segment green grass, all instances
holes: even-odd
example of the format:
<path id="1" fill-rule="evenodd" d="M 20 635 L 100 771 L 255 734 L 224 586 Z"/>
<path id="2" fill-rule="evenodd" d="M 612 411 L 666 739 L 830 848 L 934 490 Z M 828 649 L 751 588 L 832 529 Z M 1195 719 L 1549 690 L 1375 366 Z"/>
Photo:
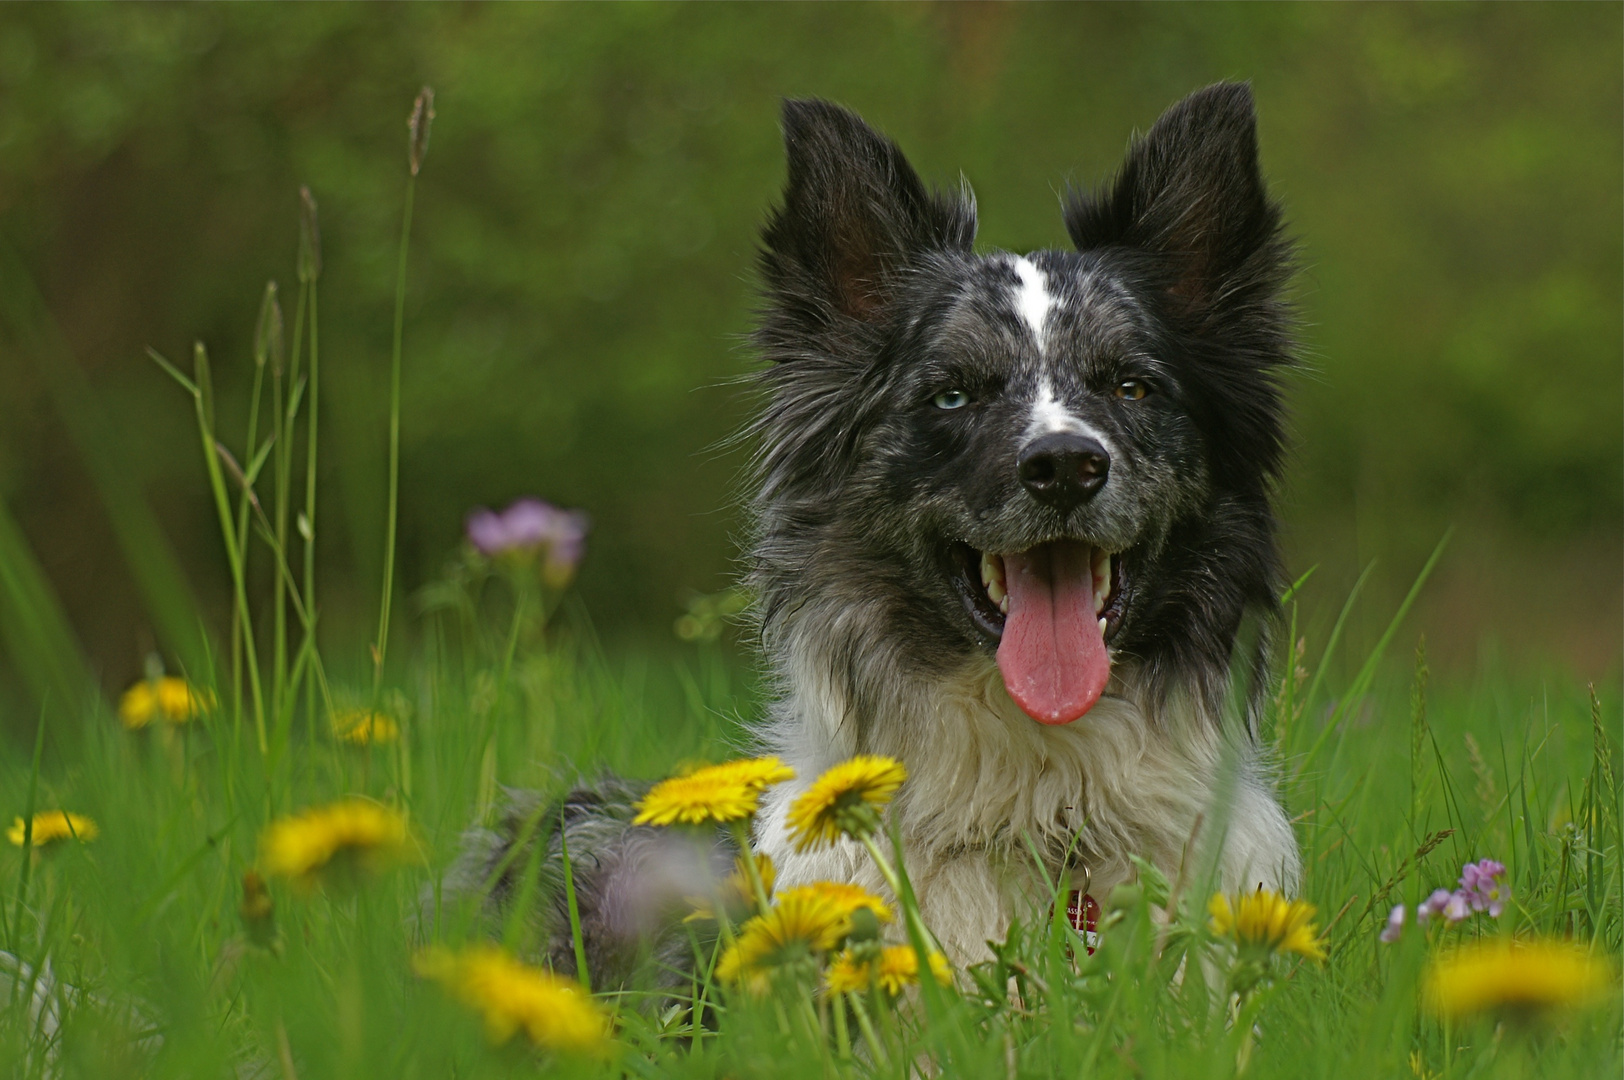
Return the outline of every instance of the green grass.
<path id="1" fill-rule="evenodd" d="M 656 778 L 686 759 L 731 757 L 762 702 L 750 670 L 726 645 L 609 651 L 596 642 L 587 613 L 523 568 L 466 560 L 390 614 L 395 586 L 387 569 L 374 642 L 320 639 L 314 576 L 317 243 L 313 201 L 306 204 L 290 365 L 281 367 L 279 315 L 267 300 L 251 437 L 227 454 L 232 428 L 214 413 L 208 356 L 199 346 L 190 375 L 158 358 L 192 400 L 231 574 L 232 618 L 202 647 L 188 631 L 168 634 L 172 659 L 217 702 L 193 723 L 128 731 L 95 692 L 39 566 L 0 513 L 0 629 L 43 703 L 38 739 L 0 747 L 1 811 L 61 808 L 93 816 L 102 832 L 92 843 L 59 842 L 32 856 L 6 844 L 0 855 L 0 1058 L 16 1076 L 480 1076 L 538 1072 L 594 1076 L 775 1077 L 1036 1076 L 1617 1076 L 1624 1060 L 1615 985 L 1624 921 L 1616 686 L 1594 694 L 1564 678 L 1505 671 L 1464 683 L 1429 679 L 1422 651 L 1406 664 L 1400 618 L 1346 676 L 1336 663 L 1346 611 L 1323 633 L 1298 602 L 1333 611 L 1309 580 L 1291 606 L 1292 674 L 1277 673 L 1262 734 L 1277 749 L 1282 790 L 1305 855 L 1303 898 L 1316 906 L 1328 956 L 1323 964 L 1277 960 L 1238 1006 L 1220 994 L 1233 962 L 1208 932 L 1200 881 L 1119 895 L 1097 954 L 1043 916 L 1018 924 L 993 963 L 894 1006 L 876 1000 L 849 1016 L 790 973 L 777 993 L 759 999 L 709 979 L 710 955 L 677 1000 L 597 988 L 615 1023 L 612 1055 L 586 1061 L 488 1041 L 476 1017 L 412 971 L 423 946 L 471 939 L 471 914 L 437 888 L 467 826 L 492 819 L 504 784 L 554 791 L 602 768 Z M 1490 936 L 1570 939 L 1613 971 L 1613 1003 L 1525 1023 L 1488 1017 L 1447 1028 L 1422 1007 L 1420 981 L 1438 953 L 1457 941 Z M 275 948 L 254 945 L 238 911 L 262 830 L 277 817 L 347 795 L 374 798 L 409 817 L 417 857 L 351 889 L 307 892 L 273 879 Z M 1388 908 L 1454 884 L 1464 862 L 1487 857 L 1506 863 L 1515 898 L 1504 916 L 1378 942 Z M 331 737 L 334 713 L 377 707 L 402 723 L 400 741 L 359 749 Z M 275 576 L 268 600 L 250 589 L 249 561 L 265 560 Z M 525 920 L 509 919 L 503 944 L 531 955 Z M 400 310 L 390 368 L 400 370 Z M 308 453 L 301 487 L 296 446 Z"/>
<path id="2" fill-rule="evenodd" d="M 65 1018 L 53 1041 L 36 1028 L 24 994 L 0 1013 L 0 1059 L 26 1063 L 18 1075 L 44 1075 L 50 1045 L 71 1075 L 217 1076 L 248 1061 L 277 1065 L 284 1039 L 299 1076 L 482 1076 L 536 1068 L 530 1052 L 487 1046 L 472 1016 L 411 973 L 410 958 L 426 939 L 461 940 L 467 923 L 449 904 L 415 927 L 418 898 L 456 853 L 459 833 L 493 802 L 492 781 L 551 789 L 600 765 L 656 777 L 684 758 L 729 755 L 757 696 L 718 650 L 657 662 L 633 654 L 615 662 L 556 628 L 550 641 L 522 647 L 500 696 L 501 650 L 466 657 L 428 649 L 387 703 L 406 723 L 401 753 L 298 740 L 272 765 L 222 708 L 190 725 L 127 732 L 110 712 L 48 713 L 51 746 L 38 770 L 37 806 L 89 813 L 103 828 L 94 843 L 53 845 L 32 865 L 9 845 L 2 860 L 9 950 L 52 977 Z M 1329 924 L 1327 963 L 1287 965 L 1259 997 L 1247 1076 L 1407 1075 L 1412 1051 L 1440 1076 L 1613 1076 L 1621 1062 L 1617 1009 L 1588 1010 L 1527 1032 L 1486 1023 L 1447 1034 L 1418 1007 L 1417 980 L 1433 945 L 1411 932 L 1396 947 L 1376 941 L 1387 907 L 1453 884 L 1463 862 L 1487 856 L 1507 862 L 1516 900 L 1499 924 L 1482 915 L 1441 937 L 1568 935 L 1614 963 L 1620 948 L 1617 760 L 1596 758 L 1590 701 L 1582 688 L 1517 680 L 1427 690 L 1422 737 L 1413 739 L 1411 694 L 1395 678 L 1352 711 L 1311 772 L 1293 776 L 1291 764 L 1315 739 L 1328 702 L 1310 701 L 1286 760 L 1286 800 L 1298 823 L 1307 869 L 1304 893 Z M 873 1022 L 890 1047 L 888 1068 L 871 1056 L 839 1061 L 834 1038 L 725 988 L 703 987 L 716 1026 L 695 1043 L 685 1010 L 650 1014 L 635 995 L 602 999 L 620 1018 L 621 1057 L 613 1064 L 576 1063 L 586 1075 L 904 1075 L 905 1063 L 930 1054 L 955 1075 L 1233 1075 L 1242 1031 L 1210 1003 L 1205 979 L 1173 979 L 1170 960 L 1149 955 L 1156 934 L 1131 911 L 1078 976 L 1048 923 L 1022 928 L 1007 970 L 1023 972 L 1021 1001 L 982 995 L 968 976 L 925 1011 L 879 1011 Z M 345 895 L 307 894 L 273 881 L 280 955 L 246 947 L 237 909 L 260 831 L 274 816 L 350 793 L 365 794 L 408 811 L 424 857 Z M 12 746 L 0 762 L 0 783 L 20 815 L 35 775 L 29 747 Z M 1412 853 L 1438 830 L 1454 830 L 1419 862 Z M 334 693 L 364 703 L 367 679 Z M 1601 702 L 1603 725 L 1616 726 L 1618 701 Z M 1190 896 L 1196 922 L 1205 897 Z"/>

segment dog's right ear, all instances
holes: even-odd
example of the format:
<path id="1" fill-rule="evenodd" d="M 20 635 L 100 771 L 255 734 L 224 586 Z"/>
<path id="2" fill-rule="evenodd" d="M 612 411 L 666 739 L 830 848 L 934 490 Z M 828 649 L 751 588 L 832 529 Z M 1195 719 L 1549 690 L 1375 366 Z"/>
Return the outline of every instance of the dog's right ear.
<path id="1" fill-rule="evenodd" d="M 873 323 L 880 318 L 901 270 L 931 250 L 970 250 L 976 225 L 972 199 L 940 195 L 927 189 L 894 142 L 873 130 L 851 111 L 820 99 L 786 100 L 783 109 L 783 125 L 789 175 L 782 204 L 763 229 L 762 269 L 774 301 L 818 327 L 843 318 Z"/>
<path id="2" fill-rule="evenodd" d="M 1203 317 L 1217 309 L 1235 315 L 1255 304 L 1270 305 L 1290 270 L 1290 245 L 1281 232 L 1281 209 L 1267 194 L 1259 168 L 1254 103 L 1248 84 L 1219 83 L 1195 92 L 1168 109 L 1142 138 L 1135 139 L 1115 180 L 1094 194 L 1071 192 L 1065 206 L 1065 224 L 1079 251 L 1118 246 L 1155 253 L 1166 263 L 1166 290 L 1184 312 Z"/>

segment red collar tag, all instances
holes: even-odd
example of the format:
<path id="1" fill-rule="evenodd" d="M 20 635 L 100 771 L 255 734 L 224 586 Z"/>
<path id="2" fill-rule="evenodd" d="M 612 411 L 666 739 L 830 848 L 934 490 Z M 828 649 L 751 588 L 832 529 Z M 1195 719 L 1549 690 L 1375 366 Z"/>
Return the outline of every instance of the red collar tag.
<path id="1" fill-rule="evenodd" d="M 1088 954 L 1093 955 L 1099 942 L 1097 926 L 1100 915 L 1100 907 L 1092 896 L 1081 890 L 1071 890 L 1068 894 L 1066 914 L 1068 923 L 1083 939 Z"/>

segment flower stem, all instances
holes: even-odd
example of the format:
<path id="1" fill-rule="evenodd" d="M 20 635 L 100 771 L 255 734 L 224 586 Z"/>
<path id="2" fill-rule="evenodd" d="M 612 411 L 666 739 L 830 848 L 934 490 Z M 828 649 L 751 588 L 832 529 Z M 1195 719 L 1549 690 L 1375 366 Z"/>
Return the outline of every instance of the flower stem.
<path id="1" fill-rule="evenodd" d="M 849 1062 L 852 1056 L 849 1027 L 846 1012 L 846 995 L 842 993 L 832 994 L 831 1007 L 836 1038 L 837 1053 L 839 1060 Z"/>
<path id="2" fill-rule="evenodd" d="M 865 1040 L 869 1045 L 878 1064 L 883 1068 L 889 1066 L 888 1055 L 884 1045 L 877 1035 L 860 997 L 851 994 L 851 1001 L 854 1016 Z"/>
<path id="3" fill-rule="evenodd" d="M 732 830 L 741 852 L 741 860 L 758 906 L 759 913 L 765 915 L 771 907 L 770 901 L 757 865 L 750 840 L 748 825 L 744 820 L 732 823 Z"/>
<path id="4" fill-rule="evenodd" d="M 902 888 L 900 879 L 890 861 L 879 848 L 872 833 L 866 832 L 857 836 L 872 858 L 902 910 L 910 928 L 914 931 L 929 950 L 941 952 L 939 944 L 924 922 L 921 914 L 907 892 Z M 925 970 L 928 966 L 926 957 L 921 957 L 921 971 Z"/>

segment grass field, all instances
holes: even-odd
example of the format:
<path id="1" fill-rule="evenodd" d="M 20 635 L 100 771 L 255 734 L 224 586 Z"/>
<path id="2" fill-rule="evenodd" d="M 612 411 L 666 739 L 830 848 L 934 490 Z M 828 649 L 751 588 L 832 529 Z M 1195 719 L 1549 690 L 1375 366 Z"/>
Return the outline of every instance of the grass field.
<path id="1" fill-rule="evenodd" d="M 414 922 L 420 895 L 455 854 L 459 833 L 493 803 L 493 781 L 553 788 L 598 764 L 656 777 L 683 758 L 731 756 L 754 697 L 718 652 L 681 662 L 618 661 L 566 643 L 520 653 L 503 682 L 499 664 L 424 656 L 412 682 L 386 697 L 404 738 L 360 747 L 295 731 L 284 750 L 261 757 L 247 725 L 218 708 L 189 723 L 128 731 L 106 709 L 75 716 L 47 713 L 52 745 L 35 774 L 30 756 L 11 747 L 0 766 L 10 811 L 33 805 L 87 814 L 101 829 L 92 842 L 57 841 L 31 861 L 10 844 L 4 857 L 7 948 L 39 977 L 12 990 L 0 1030 L 0 1055 L 14 1075 L 124 1075 L 471 1076 L 535 1070 L 539 1059 L 523 1038 L 490 1046 L 475 1014 L 411 971 L 425 941 L 466 936 L 466 920 L 449 906 L 426 928 Z M 1501 936 L 1569 938 L 1613 970 L 1621 945 L 1617 762 L 1611 749 L 1599 757 L 1592 703 L 1582 688 L 1529 681 L 1428 688 L 1423 701 L 1398 679 L 1379 684 L 1324 741 L 1327 696 L 1313 698 L 1288 735 L 1284 790 L 1306 854 L 1304 898 L 1316 906 L 1327 960 L 1278 959 L 1247 1001 L 1247 1023 L 1232 1023 L 1203 980 L 1173 977 L 1184 950 L 1208 951 L 1218 970 L 1229 961 L 1205 929 L 1205 896 L 1190 894 L 1163 956 L 1141 908 L 1129 907 L 1084 964 L 1068 960 L 1069 932 L 1045 923 L 1023 928 L 1001 972 L 957 972 L 955 986 L 899 1008 L 869 1003 L 884 1060 L 851 1028 L 858 1049 L 844 1059 L 828 1006 L 806 985 L 765 1000 L 702 983 L 710 1026 L 696 1031 L 683 1004 L 655 1007 L 631 994 L 602 998 L 617 1020 L 612 1059 L 557 1057 L 547 1065 L 596 1076 L 905 1075 L 911 1062 L 933 1057 L 949 1075 L 1222 1075 L 1287 1076 L 1615 1076 L 1621 1063 L 1617 994 L 1610 981 L 1605 1004 L 1520 1019 L 1489 1014 L 1447 1027 L 1423 1008 L 1419 984 L 1429 960 L 1456 942 Z M 242 913 L 243 874 L 255 865 L 258 836 L 275 816 L 357 793 L 406 810 L 421 856 L 347 888 L 308 892 L 273 878 L 275 949 L 256 947 Z M 1505 862 L 1512 898 L 1504 914 L 1378 941 L 1389 907 L 1453 885 L 1463 863 L 1487 857 Z M 1616 725 L 1618 701 L 1599 702 L 1601 724 Z M 1020 972 L 1018 996 L 987 993 Z M 529 944 L 516 923 L 508 944 L 522 956 Z M 1416 849 L 1446 829 L 1446 837 L 1418 860 Z"/>
<path id="2" fill-rule="evenodd" d="M 675 997 L 630 990 L 595 997 L 606 1024 L 588 1053 L 565 1049 L 556 1022 L 583 997 L 515 975 L 497 988 L 513 1008 L 529 993 L 536 1034 L 502 1039 L 437 977 L 430 947 L 471 944 L 473 915 L 436 888 L 466 828 L 498 810 L 503 784 L 552 790 L 602 768 L 654 779 L 689 761 L 736 757 L 761 700 L 747 665 L 722 644 L 687 646 L 680 652 L 605 651 L 556 572 L 548 585 L 532 561 L 469 557 L 391 613 L 398 454 L 393 452 L 378 635 L 316 647 L 317 586 L 308 556 L 319 533 L 314 441 L 300 435 L 318 399 L 317 254 L 308 226 L 290 334 L 269 298 L 259 337 L 260 385 L 245 435 L 214 416 L 207 355 L 200 348 L 188 372 L 159 357 L 192 400 L 239 607 L 184 663 L 192 691 L 169 684 L 170 700 L 108 705 L 81 679 L 44 585 L 4 527 L 0 537 L 8 642 L 44 697 L 35 744 L 0 746 L 5 816 L 70 810 L 75 836 L 18 835 L 0 851 L 0 1062 L 11 1076 L 300 1077 L 548 1075 L 697 1077 L 960 1076 L 1616 1076 L 1624 1065 L 1617 977 L 1624 927 L 1618 691 L 1508 670 L 1465 683 L 1431 680 L 1400 619 L 1365 661 L 1343 670 L 1337 603 L 1308 584 L 1290 625 L 1306 647 L 1276 680 L 1261 737 L 1278 751 L 1281 788 L 1305 854 L 1301 900 L 1315 908 L 1309 935 L 1279 949 L 1214 928 L 1200 871 L 1108 896 L 1097 950 L 1041 914 L 1015 928 L 993 962 L 893 998 L 876 987 L 833 998 L 819 988 L 823 958 L 813 954 L 776 968 L 764 994 L 714 978 L 712 952 Z M 349 795 L 406 824 L 399 843 L 354 838 L 313 887 L 276 871 L 263 838 L 273 823 Z M 1505 907 L 1417 925 L 1416 905 L 1485 858 L 1504 864 Z M 1462 944 L 1566 942 L 1554 962 L 1511 951 L 1447 993 L 1426 988 Z M 534 956 L 524 919 L 509 919 L 501 943 L 511 956 Z M 401 311 L 396 309 L 392 434 L 397 433 Z M 383 717 L 370 740 L 341 737 L 357 717 Z M 1380 940 L 1393 907 L 1409 913 L 1396 941 Z M 412 194 L 408 192 L 398 280 L 405 281 Z M 274 571 L 260 596 L 245 561 Z M 375 868 L 362 856 L 375 847 L 398 857 Z M 427 141 L 413 128 L 413 172 Z"/>

